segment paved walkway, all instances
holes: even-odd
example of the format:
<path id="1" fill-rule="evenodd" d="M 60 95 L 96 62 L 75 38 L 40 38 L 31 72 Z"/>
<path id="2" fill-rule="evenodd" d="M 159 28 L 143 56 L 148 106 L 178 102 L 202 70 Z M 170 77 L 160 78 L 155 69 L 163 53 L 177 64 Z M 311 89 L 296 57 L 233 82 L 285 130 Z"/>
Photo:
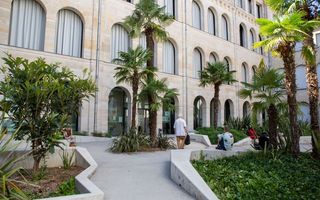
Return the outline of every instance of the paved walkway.
<path id="1" fill-rule="evenodd" d="M 145 153 L 119 154 L 115 154 L 105 150 L 111 146 L 111 140 L 108 141 L 100 142 L 78 143 L 78 145 L 87 148 L 99 166 L 95 174 L 91 179 L 105 194 L 105 199 L 112 200 L 189 200 L 194 199 L 170 179 L 170 151 L 166 151 Z M 186 149 L 202 149 L 206 147 L 199 143 L 192 142 Z"/>
<path id="2" fill-rule="evenodd" d="M 105 199 L 110 200 L 189 200 L 194 199 L 170 179 L 170 151 L 151 152 L 147 153 L 115 154 L 109 151 L 112 141 L 111 139 L 104 139 L 104 141 L 99 141 L 83 142 L 89 138 L 83 140 L 77 137 L 77 144 L 88 149 L 91 154 L 98 164 L 98 168 L 95 174 L 91 179 L 105 194 Z M 248 138 L 235 144 L 233 148 L 234 151 L 248 151 L 253 149 L 250 145 L 250 139 Z M 301 137 L 300 143 L 302 151 L 307 151 L 311 149 L 310 141 L 310 137 Z M 190 142 L 192 143 L 184 148 L 189 149 L 204 149 L 207 147 L 202 144 L 194 142 Z M 207 149 L 214 149 L 216 145 L 213 145 Z"/>

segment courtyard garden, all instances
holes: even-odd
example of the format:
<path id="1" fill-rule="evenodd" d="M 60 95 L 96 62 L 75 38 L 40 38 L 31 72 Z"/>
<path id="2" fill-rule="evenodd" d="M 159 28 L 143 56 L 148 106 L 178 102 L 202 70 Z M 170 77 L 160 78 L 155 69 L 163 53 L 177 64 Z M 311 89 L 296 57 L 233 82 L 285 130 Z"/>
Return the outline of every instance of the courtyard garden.
<path id="1" fill-rule="evenodd" d="M 303 153 L 298 158 L 294 158 L 290 155 L 276 152 L 262 153 L 247 153 L 239 156 L 235 156 L 216 160 L 203 160 L 193 161 L 192 164 L 215 194 L 222 200 L 233 199 L 264 199 L 268 200 L 285 199 L 304 199 L 313 200 L 319 199 L 320 193 L 320 161 L 312 158 L 309 153 Z"/>

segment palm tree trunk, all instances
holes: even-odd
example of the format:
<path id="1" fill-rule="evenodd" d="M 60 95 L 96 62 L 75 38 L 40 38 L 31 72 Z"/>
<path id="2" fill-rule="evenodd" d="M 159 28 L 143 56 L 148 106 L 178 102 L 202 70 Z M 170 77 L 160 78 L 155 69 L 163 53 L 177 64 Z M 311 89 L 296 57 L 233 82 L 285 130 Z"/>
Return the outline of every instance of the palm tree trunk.
<path id="1" fill-rule="evenodd" d="M 154 102 L 151 94 L 148 95 L 149 113 L 149 125 L 150 135 L 152 143 L 153 144 L 155 143 L 156 135 L 157 117 L 157 112 L 150 109 L 151 106 Z M 147 48 L 151 53 L 151 55 L 147 62 L 147 68 L 151 68 L 155 66 L 153 66 L 154 54 L 154 48 L 153 35 L 152 30 L 147 29 L 146 31 L 145 29 L 146 40 L 146 44 Z M 147 77 L 149 80 L 154 78 L 153 75 L 148 75 L 148 77 Z"/>
<path id="2" fill-rule="evenodd" d="M 270 104 L 270 106 L 268 108 L 268 114 L 269 122 L 268 127 L 269 125 L 269 131 L 270 143 L 273 149 L 277 149 L 278 145 L 277 138 L 277 129 L 278 117 L 278 113 L 276 108 L 274 104 Z"/>
<path id="3" fill-rule="evenodd" d="M 151 52 L 151 56 L 150 57 L 147 61 L 147 67 L 152 68 L 150 67 L 155 67 L 153 66 L 154 62 L 153 64 L 154 56 L 154 48 L 153 35 L 151 30 L 147 30 L 145 31 L 146 39 L 146 45 L 147 49 Z"/>
<path id="4" fill-rule="evenodd" d="M 219 96 L 220 86 L 219 84 L 215 84 L 214 87 L 214 92 L 215 90 L 214 97 L 214 119 L 213 124 L 214 128 L 217 128 L 218 124 L 218 112 L 219 100 Z"/>
<path id="5" fill-rule="evenodd" d="M 307 87 L 309 100 L 310 112 L 311 123 L 312 135 L 312 145 L 313 147 L 312 152 L 314 157 L 316 158 L 320 158 L 320 148 L 319 144 L 320 140 L 320 134 L 318 116 L 319 118 L 318 109 L 319 94 L 318 83 L 318 79 L 317 75 L 316 62 L 311 60 L 305 60 L 306 67 L 306 71 Z M 313 40 L 313 36 L 312 31 L 304 41 L 304 46 L 307 47 L 311 47 L 314 52 L 316 53 L 315 45 Z"/>
<path id="6" fill-rule="evenodd" d="M 133 91 L 133 96 L 132 109 L 131 113 L 132 111 L 132 116 L 131 127 L 132 129 L 136 129 L 136 119 L 137 107 L 137 103 L 138 87 L 139 87 L 137 81 L 133 81 L 132 89 Z"/>
<path id="7" fill-rule="evenodd" d="M 282 59 L 284 63 L 285 75 L 285 83 L 287 95 L 287 100 L 289 108 L 290 133 L 291 133 L 290 137 L 291 144 L 290 149 L 290 153 L 295 156 L 297 156 L 300 152 L 299 142 L 300 136 L 300 131 L 297 122 L 297 110 L 296 89 L 296 78 L 295 71 L 294 48 L 294 43 L 289 43 L 288 41 L 288 43 L 279 47 L 281 54 Z"/>

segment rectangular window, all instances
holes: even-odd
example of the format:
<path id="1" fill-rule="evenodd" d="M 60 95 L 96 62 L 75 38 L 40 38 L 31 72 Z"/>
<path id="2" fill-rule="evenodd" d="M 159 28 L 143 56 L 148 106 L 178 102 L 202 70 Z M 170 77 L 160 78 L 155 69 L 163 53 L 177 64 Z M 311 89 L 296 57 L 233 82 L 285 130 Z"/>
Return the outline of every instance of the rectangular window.
<path id="1" fill-rule="evenodd" d="M 250 14 L 253 14 L 252 1 L 253 0 L 248 0 L 248 10 Z"/>
<path id="2" fill-rule="evenodd" d="M 262 16 L 262 12 L 261 5 L 260 4 L 256 4 L 256 16 L 257 18 L 261 18 Z"/>

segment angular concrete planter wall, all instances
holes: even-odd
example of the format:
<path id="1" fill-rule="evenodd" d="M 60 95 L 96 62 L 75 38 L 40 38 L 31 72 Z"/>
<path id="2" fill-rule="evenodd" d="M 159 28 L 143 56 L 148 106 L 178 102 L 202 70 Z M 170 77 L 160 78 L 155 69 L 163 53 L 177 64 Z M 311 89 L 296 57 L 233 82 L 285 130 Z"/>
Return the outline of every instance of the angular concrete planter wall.
<path id="1" fill-rule="evenodd" d="M 175 182 L 187 192 L 198 200 L 218 200 L 218 198 L 212 191 L 196 170 L 195 170 L 190 161 L 199 159 L 201 155 L 204 156 L 204 159 L 212 160 L 230 156 L 237 155 L 242 152 L 238 151 L 225 151 L 215 150 L 204 150 L 200 151 L 200 150 L 195 151 L 189 150 L 191 151 L 181 150 L 171 150 L 171 179 Z"/>
<path id="2" fill-rule="evenodd" d="M 81 194 L 74 195 L 57 197 L 49 198 L 44 199 L 51 200 L 103 200 L 104 194 L 99 188 L 92 183 L 89 179 L 95 172 L 97 168 L 97 164 L 88 151 L 85 148 L 77 147 L 74 148 L 68 148 L 63 151 L 67 152 L 70 156 L 74 151 L 75 153 L 74 160 L 74 164 L 81 167 L 85 169 L 79 174 L 75 177 L 76 184 L 76 188 Z M 59 149 L 58 147 L 53 154 L 49 154 L 46 158 L 46 163 L 47 167 L 58 167 L 63 166 L 62 160 L 60 156 L 63 150 Z M 32 169 L 33 163 L 33 159 L 31 155 L 22 160 L 15 165 L 24 167 L 26 169 Z M 15 151 L 15 155 L 19 156 L 25 154 L 27 148 L 23 149 L 19 147 L 20 151 Z M 4 157 L 9 154 L 4 154 L 0 156 L 0 162 Z M 41 164 L 44 165 L 43 161 Z M 22 146 L 26 147 L 24 144 Z"/>

